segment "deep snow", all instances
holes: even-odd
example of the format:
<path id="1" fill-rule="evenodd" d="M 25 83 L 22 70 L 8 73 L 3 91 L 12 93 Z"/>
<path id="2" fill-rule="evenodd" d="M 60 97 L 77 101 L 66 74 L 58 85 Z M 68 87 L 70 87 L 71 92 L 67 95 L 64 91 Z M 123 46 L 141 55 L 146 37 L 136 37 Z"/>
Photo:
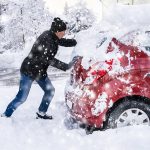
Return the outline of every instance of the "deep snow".
<path id="1" fill-rule="evenodd" d="M 90 135 L 86 135 L 84 129 L 77 129 L 69 130 L 65 127 L 63 122 L 65 117 L 64 94 L 64 87 L 66 80 L 53 81 L 54 87 L 55 85 L 56 91 L 55 96 L 48 111 L 48 113 L 52 114 L 54 118 L 52 121 L 40 120 L 35 120 L 35 113 L 39 105 L 43 93 L 37 84 L 33 84 L 31 91 L 28 98 L 26 102 L 16 110 L 12 118 L 0 118 L 0 149 L 3 150 L 20 150 L 18 149 L 25 150 L 50 150 L 48 149 L 57 150 L 121 150 L 150 150 L 149 138 L 150 139 L 150 126 L 141 126 L 127 127 L 104 131 L 96 131 Z M 18 86 L 1 86 L 0 89 L 0 114 L 4 111 L 7 105 L 10 101 L 15 95 L 18 89 Z"/>

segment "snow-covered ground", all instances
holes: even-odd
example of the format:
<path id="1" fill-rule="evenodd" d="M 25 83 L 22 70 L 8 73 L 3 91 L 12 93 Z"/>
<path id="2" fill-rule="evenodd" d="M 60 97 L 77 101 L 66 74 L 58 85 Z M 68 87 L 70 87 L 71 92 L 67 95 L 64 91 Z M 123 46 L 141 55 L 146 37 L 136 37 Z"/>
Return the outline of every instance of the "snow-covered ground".
<path id="1" fill-rule="evenodd" d="M 33 84 L 31 91 L 28 98 L 26 102 L 16 110 L 12 118 L 0 118 L 0 149 L 3 150 L 20 150 L 18 149 L 25 150 L 50 150 L 48 149 L 57 150 L 121 150 L 150 150 L 149 138 L 150 139 L 150 126 L 141 126 L 127 127 L 118 129 L 103 131 L 96 131 L 90 135 L 86 135 L 84 129 L 77 129 L 69 130 L 65 127 L 63 123 L 65 116 L 65 112 L 66 110 L 64 104 L 64 90 L 66 79 L 65 80 L 53 81 L 54 87 L 55 85 L 56 91 L 55 96 L 48 111 L 48 113 L 52 114 L 54 118 L 52 121 L 40 120 L 35 120 L 35 112 L 36 112 L 41 100 L 43 92 L 42 91 L 37 84 Z M 18 86 L 0 86 L 0 114 L 4 111 L 7 105 L 15 95 L 18 89 Z"/>

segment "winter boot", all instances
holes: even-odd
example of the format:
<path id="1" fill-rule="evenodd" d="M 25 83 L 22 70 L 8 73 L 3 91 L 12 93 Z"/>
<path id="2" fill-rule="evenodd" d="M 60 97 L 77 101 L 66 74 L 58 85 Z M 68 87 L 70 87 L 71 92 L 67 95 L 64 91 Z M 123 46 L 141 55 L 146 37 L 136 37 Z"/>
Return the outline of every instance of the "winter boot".
<path id="1" fill-rule="evenodd" d="M 36 119 L 47 119 L 52 120 L 53 118 L 53 117 L 44 113 L 38 112 L 37 111 L 36 116 L 37 114 Z"/>
<path id="2" fill-rule="evenodd" d="M 3 114 L 0 115 L 0 117 L 6 118 L 10 118 L 10 116 L 6 116 L 4 112 Z"/>

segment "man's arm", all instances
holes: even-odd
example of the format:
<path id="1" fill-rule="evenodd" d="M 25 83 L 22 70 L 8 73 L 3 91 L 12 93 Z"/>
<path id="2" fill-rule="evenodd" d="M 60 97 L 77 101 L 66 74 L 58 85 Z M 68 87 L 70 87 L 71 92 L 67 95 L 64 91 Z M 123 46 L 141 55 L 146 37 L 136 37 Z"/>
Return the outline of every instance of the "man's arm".
<path id="1" fill-rule="evenodd" d="M 77 61 L 79 58 L 78 56 L 77 56 L 73 58 L 72 61 L 69 62 L 69 64 L 63 62 L 55 58 L 54 58 L 49 62 L 49 66 L 50 65 L 56 68 L 61 70 L 66 71 L 72 67 Z"/>
<path id="2" fill-rule="evenodd" d="M 49 64 L 54 67 L 61 70 L 65 71 L 69 69 L 68 64 L 61 61 L 55 58 L 51 59 L 53 60 L 50 60 Z"/>
<path id="3" fill-rule="evenodd" d="M 77 43 L 75 39 L 69 39 L 61 38 L 60 40 L 59 38 L 58 44 L 61 46 L 67 47 L 71 47 L 76 46 Z"/>

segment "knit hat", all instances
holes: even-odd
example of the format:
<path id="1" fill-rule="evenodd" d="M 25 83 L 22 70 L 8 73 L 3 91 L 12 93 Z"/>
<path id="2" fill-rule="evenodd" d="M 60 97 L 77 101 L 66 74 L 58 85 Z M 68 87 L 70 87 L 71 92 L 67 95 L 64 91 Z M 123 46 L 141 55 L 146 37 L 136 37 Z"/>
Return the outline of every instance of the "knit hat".
<path id="1" fill-rule="evenodd" d="M 66 28 L 66 23 L 64 21 L 57 17 L 58 18 L 54 18 L 52 23 L 51 26 L 51 31 L 54 32 L 58 32 L 65 31 L 67 27 Z"/>

